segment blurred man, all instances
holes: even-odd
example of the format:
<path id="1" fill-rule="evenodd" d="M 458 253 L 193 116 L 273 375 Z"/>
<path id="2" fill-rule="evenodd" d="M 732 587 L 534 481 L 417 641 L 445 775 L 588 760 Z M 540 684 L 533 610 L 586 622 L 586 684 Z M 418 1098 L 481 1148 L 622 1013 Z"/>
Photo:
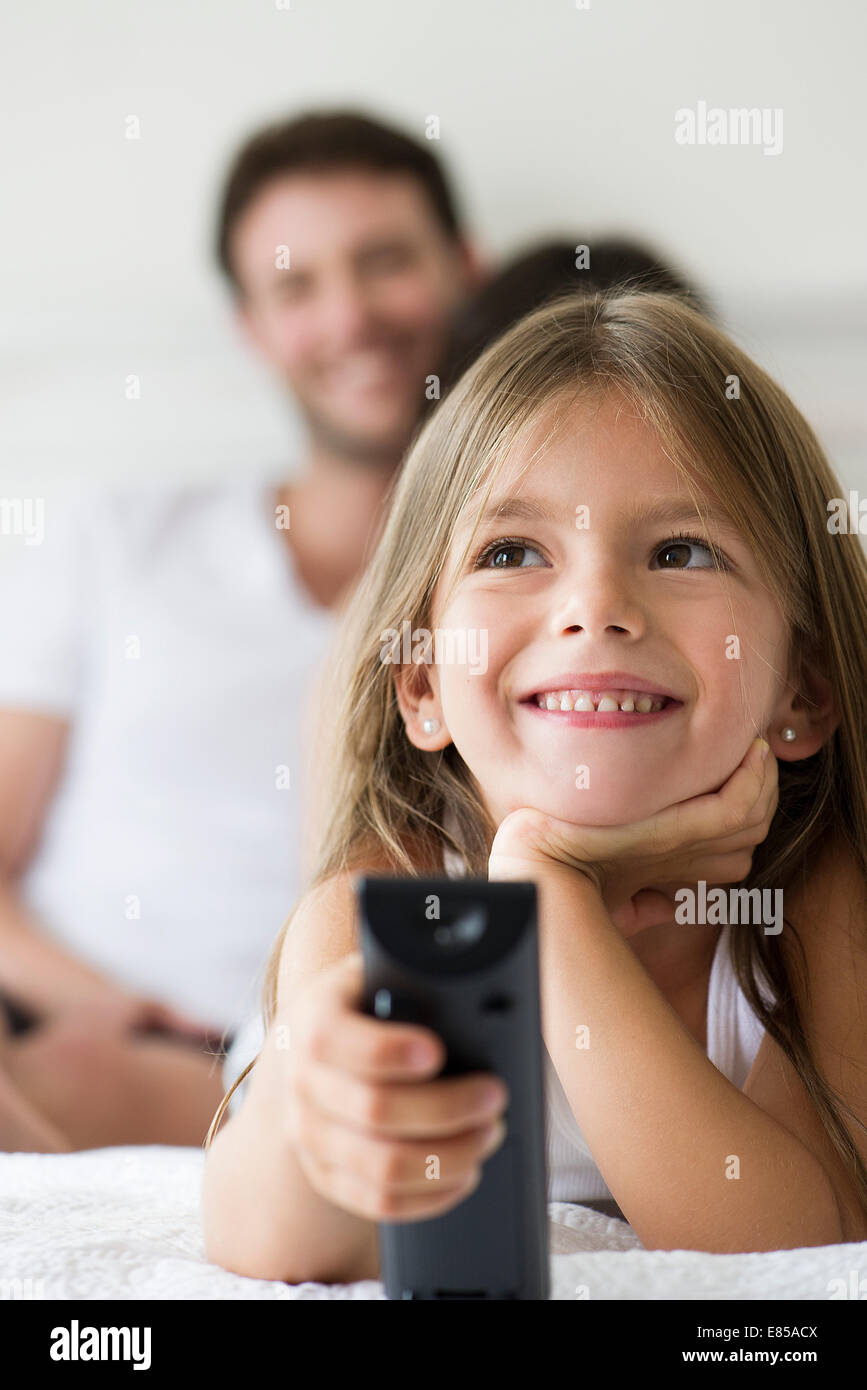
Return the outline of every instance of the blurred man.
<path id="1" fill-rule="evenodd" d="M 147 1142 L 199 1144 L 222 1094 L 221 1055 L 243 1016 L 258 1008 L 263 961 L 300 887 L 311 691 L 339 610 L 362 571 L 384 520 L 389 490 L 424 407 L 426 379 L 437 370 L 452 312 L 480 277 L 445 178 L 429 147 L 359 114 L 312 114 L 263 130 L 239 151 L 225 185 L 217 227 L 217 252 L 244 333 L 292 393 L 307 425 L 307 457 L 288 479 L 102 493 L 47 518 L 44 545 L 18 551 L 0 589 L 0 1041 L 0 1148 L 64 1149 Z"/>

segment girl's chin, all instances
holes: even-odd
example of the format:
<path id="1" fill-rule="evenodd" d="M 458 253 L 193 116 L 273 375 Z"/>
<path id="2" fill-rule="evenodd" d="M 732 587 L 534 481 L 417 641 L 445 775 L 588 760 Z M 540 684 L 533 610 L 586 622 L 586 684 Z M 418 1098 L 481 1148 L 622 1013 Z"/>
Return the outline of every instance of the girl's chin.
<path id="1" fill-rule="evenodd" d="M 617 798 L 592 796 L 587 792 L 583 797 L 579 794 L 569 798 L 536 798 L 530 797 L 519 805 L 529 806 L 552 818 L 572 824 L 601 827 L 630 824 L 650 818 L 674 803 L 670 795 L 663 798 L 650 796 Z M 519 808 L 516 803 L 510 810 Z"/>

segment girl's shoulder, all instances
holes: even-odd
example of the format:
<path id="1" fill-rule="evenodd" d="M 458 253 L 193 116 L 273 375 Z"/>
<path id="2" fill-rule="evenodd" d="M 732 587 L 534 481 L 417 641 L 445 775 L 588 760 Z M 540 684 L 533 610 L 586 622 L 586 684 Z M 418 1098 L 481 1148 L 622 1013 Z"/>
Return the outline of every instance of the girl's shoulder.
<path id="1" fill-rule="evenodd" d="M 853 852 L 839 839 L 816 856 L 813 873 L 789 902 L 787 894 L 784 922 L 793 926 L 797 941 L 786 924 L 778 940 L 814 1064 L 848 1110 L 840 1117 L 863 1162 L 867 1164 L 867 1133 L 855 1117 L 867 1116 L 867 1034 L 863 1022 L 863 1001 L 867 994 L 867 885 Z M 867 1239 L 867 1211 L 851 1175 L 828 1137 L 812 1098 L 788 1057 L 769 1034 L 765 1034 L 743 1092 L 805 1145 L 824 1167 L 839 1205 L 845 1241 Z"/>
<path id="2" fill-rule="evenodd" d="M 786 962 L 794 965 L 801 949 L 826 954 L 833 944 L 838 949 L 845 943 L 863 949 L 867 942 L 867 882 L 851 848 L 840 835 L 829 838 L 816 855 L 810 874 L 796 890 L 789 890 L 792 900 L 785 902 L 785 916 L 795 927 L 799 944 L 797 949 L 784 929 L 780 943 L 782 948 L 790 947 Z"/>
<path id="3" fill-rule="evenodd" d="M 374 876 L 405 876 L 405 871 L 381 844 L 360 848 L 346 868 L 309 887 L 298 903 L 286 927 L 280 955 L 278 974 L 278 998 L 348 954 L 359 949 L 357 917 L 357 880 L 367 874 Z M 406 834 L 401 843 L 418 872 L 443 873 L 433 865 L 431 849 Z"/>
<path id="4" fill-rule="evenodd" d="M 867 881 L 854 853 L 841 836 L 835 835 L 817 849 L 810 872 L 798 886 L 785 891 L 783 930 L 776 939 L 795 1000 L 808 1031 L 816 1030 L 836 1039 L 859 1010 L 847 1017 L 847 1008 L 867 991 Z"/>

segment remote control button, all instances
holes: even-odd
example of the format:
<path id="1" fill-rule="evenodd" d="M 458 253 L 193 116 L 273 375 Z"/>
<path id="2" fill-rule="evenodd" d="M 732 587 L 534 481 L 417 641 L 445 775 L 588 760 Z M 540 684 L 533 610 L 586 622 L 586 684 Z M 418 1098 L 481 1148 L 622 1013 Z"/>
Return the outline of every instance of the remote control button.
<path id="1" fill-rule="evenodd" d="M 381 988 L 376 991 L 374 998 L 374 1013 L 379 1018 L 387 1019 L 391 1017 L 392 1009 L 392 998 L 390 990 L 385 988 Z"/>
<path id="2" fill-rule="evenodd" d="M 510 996 L 501 993 L 491 995 L 482 1000 L 481 1005 L 482 1012 L 495 1013 L 504 1013 L 510 1011 L 514 1006 L 514 1001 Z"/>

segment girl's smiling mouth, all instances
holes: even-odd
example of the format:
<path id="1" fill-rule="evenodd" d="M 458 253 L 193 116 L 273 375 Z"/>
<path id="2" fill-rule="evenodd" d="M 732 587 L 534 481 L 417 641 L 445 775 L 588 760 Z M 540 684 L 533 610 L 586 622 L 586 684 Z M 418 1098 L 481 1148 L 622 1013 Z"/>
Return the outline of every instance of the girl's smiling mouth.
<path id="1" fill-rule="evenodd" d="M 574 727 L 611 729 L 636 727 L 669 717 L 684 704 L 669 692 L 656 689 L 645 679 L 625 677 L 619 673 L 606 673 L 605 677 L 589 679 L 571 674 L 559 677 L 543 688 L 536 689 L 518 702 L 536 716 L 553 718 Z"/>

